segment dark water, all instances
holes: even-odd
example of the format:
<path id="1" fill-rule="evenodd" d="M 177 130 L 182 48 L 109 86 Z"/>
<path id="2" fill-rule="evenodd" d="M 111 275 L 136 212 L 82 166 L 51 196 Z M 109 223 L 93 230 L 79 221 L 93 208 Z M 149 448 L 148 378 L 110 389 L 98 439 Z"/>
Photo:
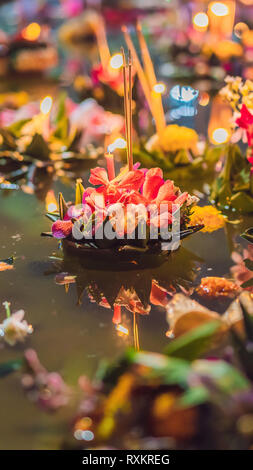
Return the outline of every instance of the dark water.
<path id="1" fill-rule="evenodd" d="M 12 347 L 5 346 L 1 350 L 1 362 L 21 357 L 24 347 L 32 347 L 37 351 L 42 362 L 48 370 L 61 372 L 67 383 L 75 385 L 80 374 L 92 376 L 101 358 L 112 358 L 123 350 L 126 344 L 133 344 L 132 329 L 132 313 L 125 310 L 122 323 L 130 329 L 129 337 L 119 337 L 112 322 L 112 311 L 91 302 L 85 291 L 81 305 L 77 305 L 78 295 L 75 283 L 71 284 L 67 294 L 64 287 L 55 283 L 55 275 L 47 272 L 56 269 L 53 261 L 48 257 L 57 251 L 57 241 L 40 237 L 41 231 L 49 229 L 50 223 L 43 215 L 45 206 L 35 198 L 20 191 L 13 191 L 7 195 L 1 194 L 1 226 L 0 259 L 14 254 L 16 258 L 14 270 L 0 273 L 0 301 L 11 301 L 12 311 L 24 308 L 27 320 L 34 326 L 34 332 L 23 345 Z M 79 280 L 85 288 L 89 282 L 89 278 L 96 279 L 99 285 L 110 290 L 117 285 L 131 283 L 131 279 L 138 279 L 138 287 L 148 292 L 151 278 L 160 279 L 163 286 L 172 278 L 176 279 L 179 273 L 186 276 L 192 272 L 193 267 L 197 268 L 194 284 L 204 275 L 228 275 L 231 263 L 229 243 L 239 241 L 237 235 L 251 223 L 244 220 L 243 224 L 233 226 L 228 224 L 226 230 L 222 229 L 211 234 L 199 233 L 183 243 L 182 247 L 171 264 L 158 268 L 131 273 L 112 273 L 105 271 L 102 275 L 77 268 L 78 261 L 71 266 L 73 273 L 79 272 Z M 57 447 L 66 428 L 66 424 L 69 411 L 61 411 L 55 415 L 46 415 L 29 402 L 23 394 L 20 384 L 20 378 L 18 373 L 0 381 L 1 393 L 0 449 L 16 448 L 36 449 Z M 138 317 L 140 348 L 161 352 L 167 341 L 165 334 L 168 327 L 166 322 L 165 311 L 161 308 L 152 306 L 150 315 Z M 66 197 L 71 196 L 72 189 L 65 188 Z M 55 191 L 62 189 L 62 185 L 55 184 Z M 203 260 L 196 261 L 196 256 Z M 221 312 L 225 306 L 220 305 Z M 184 256 L 177 256 L 182 252 Z M 245 244 L 241 238 L 240 243 Z"/>

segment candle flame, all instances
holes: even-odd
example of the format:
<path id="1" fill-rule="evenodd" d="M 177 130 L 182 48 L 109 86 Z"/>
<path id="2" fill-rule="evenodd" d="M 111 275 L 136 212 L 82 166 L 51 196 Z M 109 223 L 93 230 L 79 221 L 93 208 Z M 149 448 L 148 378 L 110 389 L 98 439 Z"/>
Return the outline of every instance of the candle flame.
<path id="1" fill-rule="evenodd" d="M 229 138 L 229 133 L 227 129 L 223 128 L 218 128 L 214 130 L 211 137 L 212 142 L 217 145 L 218 144 L 222 144 L 227 142 Z"/>
<path id="2" fill-rule="evenodd" d="M 122 138 L 117 138 L 115 141 L 108 146 L 108 152 L 111 153 L 116 149 L 122 149 L 126 148 L 126 140 Z"/>
<path id="3" fill-rule="evenodd" d="M 165 92 L 166 88 L 164 84 L 162 83 L 157 83 L 153 86 L 153 90 L 157 93 L 162 94 Z"/>
<path id="4" fill-rule="evenodd" d="M 56 198 L 53 190 L 49 190 L 46 196 L 45 202 L 46 204 L 46 208 L 47 212 L 53 212 L 58 210 L 58 206 Z"/>
<path id="5" fill-rule="evenodd" d="M 198 30 L 202 30 L 202 31 L 207 29 L 209 23 L 209 19 L 207 14 L 202 12 L 200 12 L 196 14 L 195 15 L 193 18 L 193 27 Z"/>
<path id="6" fill-rule="evenodd" d="M 120 69 L 123 65 L 123 57 L 121 53 L 117 53 L 113 55 L 110 60 L 110 66 L 114 69 Z"/>
<path id="7" fill-rule="evenodd" d="M 199 105 L 203 106 L 204 107 L 208 105 L 210 100 L 210 97 L 208 93 L 206 92 L 202 92 L 199 99 Z"/>
<path id="8" fill-rule="evenodd" d="M 29 24 L 26 28 L 23 29 L 21 33 L 23 38 L 30 41 L 34 41 L 38 39 L 40 35 L 41 31 L 41 28 L 39 24 L 34 22 L 34 23 Z"/>
<path id="9" fill-rule="evenodd" d="M 214 15 L 219 16 L 225 16 L 229 14 L 229 9 L 227 5 L 221 2 L 214 2 L 210 4 L 210 9 Z"/>
<path id="10" fill-rule="evenodd" d="M 47 96 L 41 101 L 40 106 L 41 113 L 45 115 L 49 113 L 51 110 L 53 102 L 53 100 L 51 96 Z"/>

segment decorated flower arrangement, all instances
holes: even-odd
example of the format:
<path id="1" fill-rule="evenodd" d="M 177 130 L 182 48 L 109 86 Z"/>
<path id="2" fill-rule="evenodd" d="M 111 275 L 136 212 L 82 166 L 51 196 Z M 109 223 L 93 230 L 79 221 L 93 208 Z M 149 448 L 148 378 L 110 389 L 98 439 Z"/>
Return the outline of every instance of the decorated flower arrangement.
<path id="1" fill-rule="evenodd" d="M 49 28 L 46 26 L 41 26 L 37 23 L 34 22 L 29 24 L 24 28 L 11 37 L 0 35 L 0 42 L 2 46 L 1 51 L 5 50 L 5 59 L 7 62 L 5 69 L 4 68 L 6 74 L 14 71 L 18 73 L 46 73 L 51 69 L 58 65 L 58 54 L 56 46 L 51 41 L 49 35 Z"/>
<path id="2" fill-rule="evenodd" d="M 124 87 L 122 71 L 123 58 L 120 53 L 111 54 L 107 40 L 105 24 L 103 17 L 94 11 L 87 11 L 82 15 L 67 22 L 60 30 L 60 39 L 76 49 L 85 47 L 92 63 L 91 70 L 84 73 L 75 74 L 73 84 L 74 88 L 78 95 L 82 99 L 92 96 L 104 105 L 110 103 L 110 109 L 118 109 L 121 104 L 121 98 L 124 93 Z M 97 61 L 97 51 L 99 56 L 100 62 Z M 134 79 L 134 75 L 132 75 L 132 80 Z"/>
<path id="3" fill-rule="evenodd" d="M 196 204 L 197 198 L 190 195 L 186 192 L 182 193 L 172 180 L 164 180 L 162 170 L 158 168 L 148 170 L 139 168 L 138 164 L 130 171 L 122 170 L 116 178 L 110 180 L 106 169 L 98 167 L 91 169 L 89 181 L 94 187 L 85 188 L 78 180 L 76 188 L 76 198 L 75 205 L 67 204 L 60 193 L 59 202 L 60 213 L 48 214 L 50 218 L 56 219 L 52 226 L 52 236 L 58 239 L 65 239 L 77 246 L 100 248 L 114 248 L 117 252 L 133 250 L 137 252 L 145 252 L 152 248 L 160 250 L 163 230 L 171 228 L 175 211 L 180 211 L 180 222 L 179 231 L 182 238 L 201 229 L 204 225 L 189 226 L 189 219 L 192 207 Z M 106 223 L 108 228 L 115 235 L 110 239 L 106 238 L 100 239 L 96 237 L 96 232 L 102 228 L 104 233 Z M 145 237 L 139 239 L 134 235 L 139 226 L 145 226 Z M 138 204 L 142 205 L 143 213 L 137 215 L 128 211 Z M 157 230 L 158 238 L 152 240 L 149 232 L 153 229 Z M 147 208 L 152 205 L 154 213 L 147 214 Z M 163 212 L 162 205 L 168 209 Z M 114 214 L 119 208 L 121 213 Z"/>
<path id="4" fill-rule="evenodd" d="M 226 85 L 220 92 L 225 101 L 229 103 L 233 111 L 233 115 L 231 123 L 231 141 L 226 148 L 223 168 L 217 178 L 212 188 L 211 197 L 220 208 L 225 209 L 235 209 L 243 213 L 249 213 L 253 212 L 253 206 L 252 157 L 252 150 L 253 146 L 252 133 L 253 116 L 251 112 L 253 92 L 253 84 L 250 80 L 242 81 L 241 77 L 232 77 L 228 76 L 226 79 Z M 246 155 L 235 143 L 240 140 L 247 145 Z"/>
<path id="5" fill-rule="evenodd" d="M 181 239 L 201 229 L 204 225 L 189 226 L 189 219 L 192 207 L 196 204 L 198 199 L 179 189 L 172 180 L 164 180 L 163 172 L 159 167 L 150 169 L 140 168 L 139 162 L 133 166 L 132 133 L 132 63 L 130 52 L 127 66 L 123 49 L 124 102 L 128 165 L 115 177 L 114 158 L 110 152 L 105 155 L 107 166 L 107 171 L 103 168 L 99 167 L 91 169 L 89 182 L 93 187 L 84 188 L 81 182 L 77 180 L 75 205 L 67 205 L 61 193 L 59 199 L 59 214 L 48 214 L 54 221 L 52 228 L 52 234 L 55 238 L 62 239 L 74 247 L 82 247 L 85 253 L 89 247 L 93 252 L 95 248 L 114 250 L 128 257 L 131 252 L 138 253 L 144 253 L 150 251 L 170 251 L 176 248 Z M 175 232 L 168 233 L 173 227 Z M 164 245 L 165 239 L 170 244 Z"/>
<path id="6" fill-rule="evenodd" d="M 10 161 L 21 166 L 36 161 L 40 161 L 44 164 L 54 164 L 63 165 L 71 162 L 96 159 L 101 153 L 102 148 L 98 146 L 99 141 L 103 145 L 104 137 L 109 134 L 118 134 L 121 130 L 124 122 L 122 117 L 106 111 L 93 100 L 87 100 L 78 105 L 73 102 L 63 94 L 55 105 L 51 96 L 46 97 L 40 102 L 28 103 L 17 110 L 7 109 L 0 111 L 0 149 L 1 169 L 4 170 L 5 165 L 9 168 Z M 96 147 L 92 144 L 96 143 Z"/>

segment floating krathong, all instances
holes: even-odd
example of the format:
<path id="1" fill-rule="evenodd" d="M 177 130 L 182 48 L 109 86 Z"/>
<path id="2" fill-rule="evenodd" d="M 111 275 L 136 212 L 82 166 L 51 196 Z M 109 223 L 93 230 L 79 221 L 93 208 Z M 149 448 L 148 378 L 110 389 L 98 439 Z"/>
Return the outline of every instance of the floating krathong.
<path id="1" fill-rule="evenodd" d="M 76 104 L 63 94 L 54 104 L 51 96 L 47 96 L 39 102 L 32 102 L 25 105 L 16 110 L 10 108 L 0 111 L 0 174 L 5 175 L 5 179 L 12 183 L 19 182 L 22 187 L 28 186 L 37 187 L 39 182 L 41 188 L 45 183 L 46 189 L 49 189 L 47 183 L 64 171 L 65 177 L 70 173 L 77 178 L 85 170 L 93 166 L 97 158 L 103 154 L 103 146 L 105 135 L 118 135 L 123 127 L 124 121 L 123 117 L 106 111 L 92 99 Z"/>
<path id="2" fill-rule="evenodd" d="M 142 169 L 139 164 L 133 164 L 132 136 L 132 62 L 130 52 L 127 66 L 124 51 L 122 50 L 124 63 L 123 67 L 125 123 L 127 147 L 127 167 L 121 169 L 120 173 L 115 177 L 114 158 L 112 153 L 106 153 L 107 172 L 104 168 L 99 167 L 91 169 L 89 181 L 93 187 L 84 188 L 80 180 L 77 181 L 75 205 L 66 203 L 62 195 L 59 195 L 59 212 L 49 213 L 49 218 L 54 222 L 52 226 L 52 236 L 63 241 L 64 245 L 83 254 L 89 254 L 95 259 L 107 258 L 109 262 L 113 254 L 128 262 L 141 258 L 145 254 L 164 254 L 179 247 L 180 240 L 203 228 L 203 225 L 189 226 L 189 219 L 192 207 L 197 203 L 197 198 L 181 191 L 171 180 L 164 180 L 161 168 Z M 174 233 L 170 230 L 174 226 Z"/>

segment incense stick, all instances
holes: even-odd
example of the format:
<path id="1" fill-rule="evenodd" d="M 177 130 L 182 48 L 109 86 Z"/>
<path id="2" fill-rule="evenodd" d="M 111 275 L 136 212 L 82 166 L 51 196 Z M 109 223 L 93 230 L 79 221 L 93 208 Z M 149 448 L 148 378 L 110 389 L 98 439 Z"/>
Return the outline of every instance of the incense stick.
<path id="1" fill-rule="evenodd" d="M 154 68 L 153 63 L 151 59 L 148 47 L 142 31 L 142 27 L 139 21 L 138 21 L 136 26 L 137 34 L 140 46 L 142 57 L 143 62 L 147 78 L 149 82 L 151 87 L 153 88 L 157 81 Z"/>
<path id="2" fill-rule="evenodd" d="M 124 49 L 122 46 L 121 51 L 123 58 L 123 68 L 124 88 L 124 107 L 125 123 L 125 127 L 127 146 L 127 155 L 128 167 L 129 165 L 129 155 L 130 151 L 129 144 L 129 127 L 128 108 L 127 85 L 126 66 L 126 61 Z"/>
<path id="3" fill-rule="evenodd" d="M 128 54 L 128 61 L 129 81 L 128 89 L 129 107 L 129 171 L 132 171 L 133 167 L 133 163 L 132 144 L 132 61 L 131 52 L 129 49 Z"/>
<path id="4" fill-rule="evenodd" d="M 128 47 L 131 52 L 132 56 L 138 76 L 142 86 L 143 90 L 144 93 L 149 106 L 152 114 L 152 103 L 150 95 L 150 91 L 148 83 L 144 72 L 133 43 L 126 26 L 122 26 L 122 31 L 124 35 L 126 43 Z"/>

